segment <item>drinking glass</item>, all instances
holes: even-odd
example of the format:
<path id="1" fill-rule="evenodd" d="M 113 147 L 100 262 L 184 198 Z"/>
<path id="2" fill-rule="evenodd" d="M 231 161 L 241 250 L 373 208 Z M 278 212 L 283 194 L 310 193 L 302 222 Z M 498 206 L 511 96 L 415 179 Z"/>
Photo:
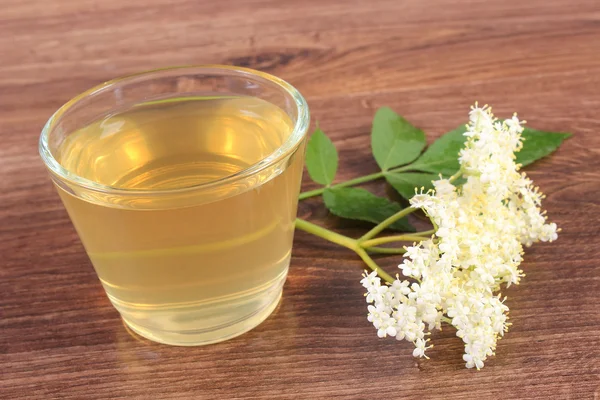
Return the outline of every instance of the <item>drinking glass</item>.
<path id="1" fill-rule="evenodd" d="M 145 72 L 106 82 L 79 95 L 62 106 L 49 120 L 42 130 L 39 147 L 41 156 L 109 299 L 131 330 L 151 340 L 172 345 L 199 345 L 222 341 L 239 335 L 258 325 L 271 314 L 279 302 L 289 266 L 309 118 L 308 106 L 298 91 L 285 81 L 263 72 L 228 66 L 209 65 L 193 67 L 177 67 Z"/>

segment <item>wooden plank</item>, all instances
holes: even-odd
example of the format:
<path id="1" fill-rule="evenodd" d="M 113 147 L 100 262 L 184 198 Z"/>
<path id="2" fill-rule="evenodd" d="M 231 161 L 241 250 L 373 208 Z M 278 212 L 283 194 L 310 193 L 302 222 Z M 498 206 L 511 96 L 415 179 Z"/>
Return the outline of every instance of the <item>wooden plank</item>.
<path id="1" fill-rule="evenodd" d="M 596 0 L 469 1 L 304 1 L 248 0 L 214 2 L 190 0 L 64 1 L 3 0 L 0 10 L 0 296 L 0 397 L 14 399 L 54 398 L 75 399 L 138 398 L 182 399 L 245 398 L 265 399 L 378 398 L 594 399 L 600 396 L 600 205 L 600 118 L 600 8 Z M 340 148 L 340 181 L 376 170 L 369 149 L 370 122 L 377 107 L 388 105 L 425 130 L 430 140 L 464 122 L 468 106 L 476 100 L 490 103 L 501 116 L 517 111 L 534 127 L 575 133 L 553 156 L 530 167 L 527 171 L 548 195 L 544 205 L 552 219 L 563 229 L 557 242 L 528 248 L 523 268 L 527 274 L 521 285 L 507 290 L 513 326 L 482 371 L 465 370 L 461 342 L 450 328 L 434 334 L 430 360 L 414 360 L 408 343 L 378 339 L 365 317 L 366 309 L 359 280 L 363 266 L 353 253 L 300 232 L 296 236 L 291 270 L 280 307 L 265 323 L 237 339 L 208 347 L 180 348 L 157 345 L 130 335 L 106 297 L 37 155 L 37 137 L 48 116 L 69 98 L 102 81 L 136 71 L 168 65 L 226 63 L 264 69 L 292 82 L 308 99 L 313 117 Z M 299 214 L 347 234 L 358 234 L 364 227 L 329 217 L 317 198 L 300 204 Z M 399 260 L 392 256 L 381 262 L 391 272 Z M 305 178 L 303 190 L 315 187 Z"/>

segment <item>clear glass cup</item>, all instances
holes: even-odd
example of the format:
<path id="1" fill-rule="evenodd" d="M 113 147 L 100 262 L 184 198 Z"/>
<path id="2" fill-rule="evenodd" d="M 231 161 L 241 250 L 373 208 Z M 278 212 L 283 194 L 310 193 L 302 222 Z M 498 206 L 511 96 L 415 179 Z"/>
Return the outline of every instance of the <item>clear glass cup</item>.
<path id="1" fill-rule="evenodd" d="M 237 336 L 255 327 L 271 314 L 278 304 L 289 265 L 310 113 L 305 101 L 295 88 L 278 78 L 258 71 L 227 66 L 208 65 L 195 67 L 178 67 L 146 72 L 106 82 L 74 98 L 59 109 L 44 126 L 40 140 L 40 154 L 110 300 L 130 328 L 148 339 L 172 345 L 197 345 L 218 342 Z"/>

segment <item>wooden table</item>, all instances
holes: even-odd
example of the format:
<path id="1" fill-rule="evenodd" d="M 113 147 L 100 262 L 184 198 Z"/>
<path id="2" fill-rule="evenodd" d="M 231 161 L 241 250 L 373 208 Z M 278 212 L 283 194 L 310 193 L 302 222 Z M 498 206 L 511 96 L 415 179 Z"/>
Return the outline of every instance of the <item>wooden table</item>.
<path id="1" fill-rule="evenodd" d="M 120 398 L 153 399 L 257 399 L 400 398 L 465 399 L 600 398 L 600 119 L 600 4 L 598 0 L 414 1 L 241 0 L 235 1 L 162 0 L 2 0 L 0 7 L 0 343 L 0 399 L 97 399 Z M 545 209 L 563 230 L 556 244 L 539 244 L 528 250 L 523 267 L 527 274 L 522 284 L 507 291 L 513 326 L 482 371 L 464 369 L 462 342 L 451 328 L 435 334 L 430 360 L 414 360 L 409 343 L 378 339 L 367 319 L 360 277 L 363 265 L 353 253 L 300 232 L 296 235 L 294 257 L 280 308 L 258 328 L 234 340 L 206 347 L 178 348 L 155 344 L 130 335 L 106 297 L 37 154 L 37 137 L 50 114 L 71 97 L 100 82 L 132 72 L 171 65 L 204 63 L 234 64 L 268 71 L 293 83 L 307 98 L 314 118 L 341 149 L 341 181 L 377 169 L 369 150 L 370 123 L 376 109 L 386 104 L 425 130 L 430 140 L 464 122 L 469 105 L 476 100 L 493 104 L 496 112 L 504 116 L 516 111 L 536 128 L 575 133 L 556 153 L 527 170 L 546 193 Z M 351 235 L 364 229 L 330 218 L 317 198 L 301 204 L 300 215 Z M 400 260 L 393 257 L 382 262 L 391 272 Z M 313 188 L 306 178 L 304 189 Z"/>

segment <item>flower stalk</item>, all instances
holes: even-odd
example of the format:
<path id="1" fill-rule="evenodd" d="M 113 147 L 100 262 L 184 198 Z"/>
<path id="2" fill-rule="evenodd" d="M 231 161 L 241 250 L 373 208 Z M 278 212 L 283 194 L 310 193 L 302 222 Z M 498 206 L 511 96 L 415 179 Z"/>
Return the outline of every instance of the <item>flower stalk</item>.
<path id="1" fill-rule="evenodd" d="M 403 248 L 392 248 L 378 247 L 379 244 L 401 241 L 416 241 L 427 240 L 426 235 L 430 235 L 432 231 L 424 231 L 409 235 L 401 235 L 385 237 L 377 239 L 364 241 L 359 239 L 355 239 L 338 233 L 310 222 L 303 219 L 297 218 L 294 224 L 296 228 L 351 250 L 355 252 L 365 263 L 372 271 L 377 271 L 377 274 L 387 282 L 392 283 L 394 279 L 388 274 L 370 257 L 368 253 L 381 254 L 403 254 L 407 251 Z M 386 221 L 378 225 L 383 225 Z M 402 210 L 399 214 L 406 211 Z M 394 221 L 388 223 L 390 224 L 394 222 Z"/>
<path id="2" fill-rule="evenodd" d="M 412 140 L 418 140 L 419 132 L 385 108 L 376 115 L 372 133 L 373 153 L 381 171 L 332 185 L 337 167 L 337 152 L 321 131 L 315 142 L 336 158 L 333 163 L 315 163 L 307 167 L 312 178 L 325 187 L 301 193 L 300 200 L 324 194 L 327 207 L 335 214 L 357 219 L 358 198 L 377 212 L 369 215 L 368 221 L 377 220 L 381 222 L 359 238 L 348 237 L 301 219 L 295 220 L 297 228 L 354 251 L 372 272 L 364 274 L 361 282 L 366 291 L 368 319 L 376 329 L 379 337 L 391 336 L 411 342 L 414 346 L 413 356 L 427 358 L 426 351 L 431 348 L 429 336 L 432 330 L 441 328 L 442 322 L 454 326 L 465 345 L 465 367 L 481 369 L 488 357 L 495 355 L 496 344 L 508 329 L 508 308 L 500 292 L 503 286 L 518 284 L 524 273 L 519 269 L 524 247 L 539 241 L 549 242 L 557 240 L 557 224 L 547 222 L 547 215 L 541 209 L 542 194 L 520 169 L 522 163 L 516 155 L 523 147 L 524 128 L 515 115 L 511 120 L 498 121 L 487 106 L 478 107 L 476 103 L 469 114 L 470 122 L 463 131 L 455 130 L 442 146 L 430 146 L 416 162 L 417 169 L 429 173 L 458 171 L 446 179 L 440 174 L 430 190 L 423 188 L 410 198 L 409 206 L 381 221 L 381 216 L 390 214 L 390 206 L 357 189 L 339 191 L 348 195 L 346 208 L 341 213 L 337 200 L 328 189 L 349 187 L 382 178 L 401 183 L 395 188 L 407 199 L 405 183 L 417 179 L 429 179 L 432 174 L 398 174 L 403 171 L 414 170 L 410 165 L 388 169 L 395 157 L 405 156 L 404 161 L 416 158 L 423 148 L 416 148 L 417 154 L 411 156 L 390 150 L 389 144 L 399 139 L 387 128 L 401 124 Z M 433 229 L 420 232 L 380 236 L 386 229 L 417 210 L 422 210 L 432 223 Z M 381 269 L 372 255 L 403 254 L 396 279 Z M 543 133 L 561 142 L 568 134 Z M 404 247 L 381 247 L 386 244 L 408 242 Z M 442 158 L 451 153 L 456 154 L 457 161 Z M 448 149 L 455 143 L 463 143 L 462 148 Z M 529 138 L 542 140 L 539 132 Z"/>

